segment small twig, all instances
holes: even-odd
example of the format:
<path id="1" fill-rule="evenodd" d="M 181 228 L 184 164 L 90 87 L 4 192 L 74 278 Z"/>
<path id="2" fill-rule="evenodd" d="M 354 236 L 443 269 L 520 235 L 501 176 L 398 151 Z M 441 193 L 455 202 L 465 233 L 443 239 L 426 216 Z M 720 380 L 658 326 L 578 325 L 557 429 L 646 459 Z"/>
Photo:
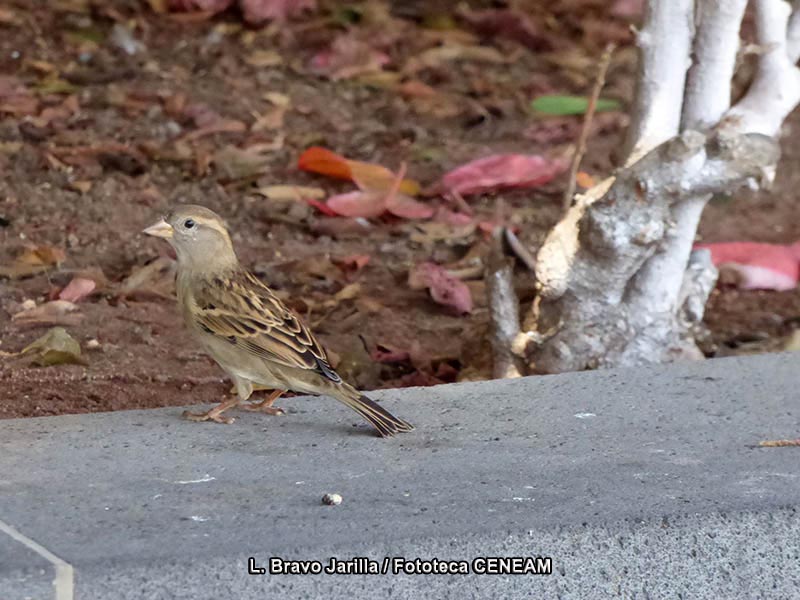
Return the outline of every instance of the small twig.
<path id="1" fill-rule="evenodd" d="M 534 255 L 526 248 L 524 246 L 510 228 L 505 227 L 503 230 L 505 241 L 516 257 L 529 269 L 535 274 L 536 260 Z"/>
<path id="2" fill-rule="evenodd" d="M 493 377 L 498 378 L 515 378 L 521 376 L 521 360 L 513 353 L 512 346 L 520 331 L 520 324 L 518 300 L 513 287 L 513 264 L 505 256 L 503 250 L 503 235 L 501 227 L 496 227 L 493 234 L 485 275 L 491 325 L 491 341 L 493 361 Z"/>
<path id="3" fill-rule="evenodd" d="M 767 440 L 759 442 L 758 447 L 800 447 L 800 439 L 796 439 L 792 440 L 784 439 L 786 440 Z"/>
<path id="4" fill-rule="evenodd" d="M 570 168 L 568 184 L 563 199 L 563 207 L 564 211 L 568 210 L 572 203 L 576 185 L 576 179 L 582 158 L 585 153 L 591 125 L 599 96 L 604 85 L 607 72 L 615 45 L 608 43 L 600 59 L 594 87 L 588 104 L 580 134 Z"/>

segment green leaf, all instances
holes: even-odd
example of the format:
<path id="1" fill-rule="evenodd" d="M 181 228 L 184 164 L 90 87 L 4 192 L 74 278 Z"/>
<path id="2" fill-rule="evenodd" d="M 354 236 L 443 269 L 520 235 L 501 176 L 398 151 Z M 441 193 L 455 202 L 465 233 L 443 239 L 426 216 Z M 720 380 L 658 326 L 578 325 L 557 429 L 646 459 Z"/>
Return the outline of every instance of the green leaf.
<path id="1" fill-rule="evenodd" d="M 79 343 L 67 333 L 63 327 L 55 327 L 23 349 L 19 354 L 33 356 L 33 363 L 42 366 L 50 366 L 62 364 L 78 364 L 87 365 L 86 361 L 81 356 L 81 351 Z"/>
<path id="2" fill-rule="evenodd" d="M 581 96 L 555 95 L 547 95 L 539 97 L 532 101 L 531 106 L 535 112 L 543 114 L 560 116 L 585 114 L 588 108 L 589 102 L 589 98 Z M 619 109 L 621 105 L 619 101 L 612 99 L 599 98 L 596 104 L 595 110 L 599 112 L 615 110 Z"/>

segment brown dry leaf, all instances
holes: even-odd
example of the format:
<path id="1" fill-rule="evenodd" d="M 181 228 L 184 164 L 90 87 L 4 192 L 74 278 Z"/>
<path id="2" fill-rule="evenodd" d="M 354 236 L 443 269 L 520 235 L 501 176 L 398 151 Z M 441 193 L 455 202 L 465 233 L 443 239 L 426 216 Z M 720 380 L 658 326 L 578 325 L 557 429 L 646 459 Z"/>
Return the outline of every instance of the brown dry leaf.
<path id="1" fill-rule="evenodd" d="M 795 330 L 784 339 L 781 350 L 785 351 L 800 351 L 800 329 Z"/>
<path id="2" fill-rule="evenodd" d="M 405 75 L 412 75 L 424 69 L 441 67 L 447 63 L 455 61 L 469 61 L 496 64 L 503 64 L 509 62 L 509 56 L 505 55 L 495 48 L 487 46 L 469 46 L 458 44 L 448 44 L 428 49 L 408 60 L 402 70 Z"/>
<path id="3" fill-rule="evenodd" d="M 283 59 L 280 54 L 273 50 L 256 50 L 246 57 L 244 60 L 248 65 L 258 68 L 265 68 L 277 66 L 283 64 Z"/>
<path id="4" fill-rule="evenodd" d="M 19 325 L 28 326 L 55 325 L 65 325 L 69 326 L 76 325 L 83 319 L 83 315 L 75 313 L 78 309 L 77 305 L 67 300 L 54 300 L 18 313 L 12 316 L 12 321 Z"/>
<path id="5" fill-rule="evenodd" d="M 256 120 L 251 127 L 251 131 L 255 132 L 260 131 L 281 129 L 284 125 L 284 121 L 285 115 L 291 105 L 291 100 L 288 95 L 277 92 L 267 92 L 262 97 L 274 106 L 262 114 L 254 112 L 252 113 Z"/>
<path id="6" fill-rule="evenodd" d="M 18 153 L 21 149 L 23 145 L 21 142 L 12 142 L 0 142 L 0 154 L 12 156 Z"/>
<path id="7" fill-rule="evenodd" d="M 221 133 L 238 133 L 245 132 L 247 128 L 246 124 L 241 121 L 233 119 L 221 119 L 219 120 L 189 132 L 181 137 L 180 141 L 188 142 L 210 135 Z"/>
<path id="8" fill-rule="evenodd" d="M 81 193 L 82 194 L 87 194 L 91 189 L 93 184 L 92 181 L 86 180 L 77 180 L 68 183 L 68 186 L 72 189 Z"/>
<path id="9" fill-rule="evenodd" d="M 25 249 L 21 254 L 17 256 L 12 264 L 8 266 L 0 266 L 0 277 L 5 277 L 11 279 L 19 279 L 35 275 L 46 271 L 54 267 L 58 267 L 66 258 L 65 252 L 61 249 L 46 245 L 41 245 Z"/>
<path id="10" fill-rule="evenodd" d="M 476 231 L 477 227 L 476 223 L 470 223 L 463 225 L 452 225 L 444 223 L 433 222 L 414 224 L 409 235 L 409 239 L 413 242 L 427 246 L 442 242 L 448 245 L 459 245 L 467 243 L 471 241 Z"/>
<path id="11" fill-rule="evenodd" d="M 331 298 L 327 300 L 322 304 L 322 308 L 330 310 L 338 306 L 341 302 L 357 298 L 361 293 L 361 283 L 351 283 L 344 287 Z"/>
<path id="12" fill-rule="evenodd" d="M 168 0 L 146 0 L 152 11 L 159 14 L 164 14 L 168 12 Z"/>
<path id="13" fill-rule="evenodd" d="M 275 106 L 261 114 L 253 113 L 255 120 L 250 129 L 252 132 L 277 130 L 283 128 L 285 115 L 288 109 L 283 106 Z"/>
<path id="14" fill-rule="evenodd" d="M 35 70 L 41 73 L 46 74 L 57 72 L 58 68 L 54 64 L 47 61 L 41 60 L 35 60 L 34 59 L 26 61 L 26 64 Z"/>
<path id="15" fill-rule="evenodd" d="M 13 25 L 21 25 L 22 21 L 18 15 L 15 12 L 8 8 L 0 8 L 0 25 L 10 26 Z"/>
<path id="16" fill-rule="evenodd" d="M 259 188 L 257 192 L 262 195 L 271 200 L 290 200 L 301 201 L 309 199 L 325 199 L 326 193 L 322 188 L 286 185 L 272 185 Z"/>
<path id="17" fill-rule="evenodd" d="M 78 364 L 85 365 L 89 364 L 81 356 L 80 344 L 62 327 L 55 327 L 27 346 L 19 353 L 21 356 L 28 355 L 33 358 L 32 363 L 41 366 L 50 366 L 64 364 Z"/>
<path id="18" fill-rule="evenodd" d="M 118 291 L 118 296 L 125 298 L 147 299 L 152 298 L 165 298 L 170 296 L 174 286 L 176 263 L 173 259 L 166 257 L 160 257 L 145 266 L 135 268 L 127 278 L 121 282 Z"/>
<path id="19" fill-rule="evenodd" d="M 242 179 L 257 176 L 265 171 L 269 163 L 269 158 L 265 155 L 265 145 L 259 144 L 243 149 L 228 145 L 217 151 L 213 157 L 213 163 L 222 176 L 230 180 Z M 268 153 L 271 148 L 266 148 Z"/>

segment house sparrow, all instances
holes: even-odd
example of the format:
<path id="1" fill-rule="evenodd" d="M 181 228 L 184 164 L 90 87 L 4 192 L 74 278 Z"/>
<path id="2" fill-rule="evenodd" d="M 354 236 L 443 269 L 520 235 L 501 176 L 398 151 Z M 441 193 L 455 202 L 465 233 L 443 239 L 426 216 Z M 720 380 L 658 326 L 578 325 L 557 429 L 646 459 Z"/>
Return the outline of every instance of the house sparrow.
<path id="1" fill-rule="evenodd" d="M 202 206 L 184 205 L 178 207 L 162 220 L 144 230 L 145 234 L 166 239 L 175 250 L 177 257 L 177 297 L 184 321 L 209 354 L 232 377 L 237 395 L 205 413 L 183 413 L 190 420 L 229 423 L 234 420 L 221 415 L 224 411 L 240 404 L 245 408 L 272 414 L 282 414 L 281 410 L 271 405 L 286 390 L 331 396 L 355 410 L 385 437 L 412 430 L 413 426 L 393 415 L 344 381 L 329 364 L 326 352 L 310 331 L 291 310 L 284 305 L 266 285 L 240 265 L 224 222 L 216 213 Z M 276 390 L 266 400 L 257 404 L 244 404 L 251 396 L 254 386 Z"/>

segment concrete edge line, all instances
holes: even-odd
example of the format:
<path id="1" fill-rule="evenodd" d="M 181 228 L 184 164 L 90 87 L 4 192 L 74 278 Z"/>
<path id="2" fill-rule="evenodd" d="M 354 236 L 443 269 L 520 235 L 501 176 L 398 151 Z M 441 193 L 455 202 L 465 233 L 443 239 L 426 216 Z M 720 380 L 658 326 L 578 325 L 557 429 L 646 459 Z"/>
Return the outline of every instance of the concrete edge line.
<path id="1" fill-rule="evenodd" d="M 55 578 L 53 582 L 55 593 L 55 600 L 74 600 L 74 570 L 72 566 L 33 540 L 27 537 L 11 526 L 0 520 L 0 532 L 4 532 L 10 537 L 28 548 L 42 557 L 53 565 L 55 569 Z"/>

